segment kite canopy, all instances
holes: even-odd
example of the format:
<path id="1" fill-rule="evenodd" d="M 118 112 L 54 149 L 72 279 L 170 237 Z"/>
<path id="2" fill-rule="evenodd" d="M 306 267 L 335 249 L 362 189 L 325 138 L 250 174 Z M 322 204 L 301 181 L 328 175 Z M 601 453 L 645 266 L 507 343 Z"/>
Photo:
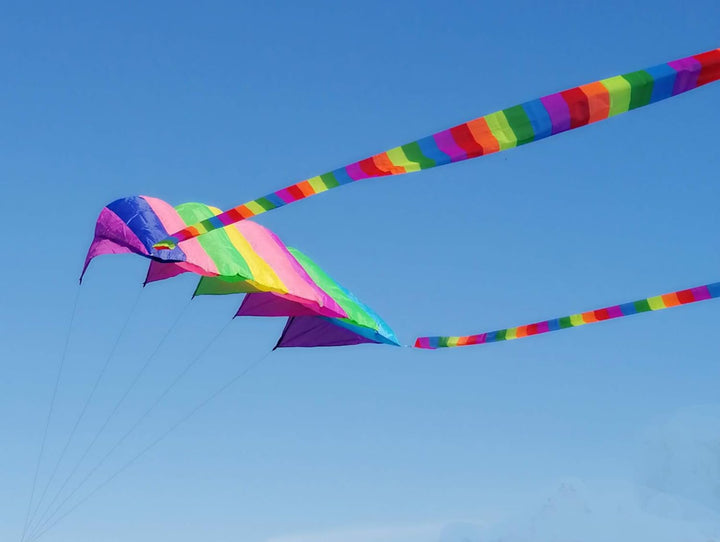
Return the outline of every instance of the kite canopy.
<path id="1" fill-rule="evenodd" d="M 92 259 L 103 254 L 134 253 L 151 259 L 145 284 L 190 272 L 201 275 L 194 295 L 248 294 L 236 316 L 291 316 L 278 346 L 332 346 L 368 342 L 398 345 L 395 335 L 386 323 L 370 309 L 326 274 L 309 258 L 297 250 L 285 246 L 273 232 L 249 220 L 192 241 L 170 251 L 157 251 L 151 246 L 174 227 L 220 213 L 219 209 L 198 203 L 185 203 L 174 208 L 162 200 L 145 196 L 134 196 L 115 201 L 103 209 L 96 223 L 95 236 L 88 252 L 83 270 L 83 276 Z"/>
<path id="2" fill-rule="evenodd" d="M 328 275 L 308 257 L 295 248 L 288 249 L 315 283 L 332 297 L 342 308 L 348 316 L 344 318 L 329 318 L 308 314 L 304 307 L 274 293 L 252 293 L 247 295 L 236 316 L 291 316 L 276 347 L 297 346 L 301 347 L 320 346 L 333 346 L 366 343 L 381 343 L 399 345 L 397 338 L 392 330 L 376 313 Z"/>
<path id="3" fill-rule="evenodd" d="M 603 308 L 526 325 L 467 336 L 429 336 L 417 338 L 414 347 L 424 349 L 434 349 L 450 347 L 475 345 L 509 340 L 526 337 L 622 317 L 645 312 L 658 310 L 720 297 L 720 282 L 688 289 L 677 291 L 632 302 Z"/>
<path id="4" fill-rule="evenodd" d="M 345 184 L 364 179 L 407 173 L 465 160 L 511 148 L 611 117 L 685 92 L 720 79 L 720 48 L 646 69 L 609 78 L 556 93 L 490 114 L 312 178 L 300 182 L 177 230 L 153 246 L 157 249 L 173 249 L 177 244 L 271 210 Z"/>

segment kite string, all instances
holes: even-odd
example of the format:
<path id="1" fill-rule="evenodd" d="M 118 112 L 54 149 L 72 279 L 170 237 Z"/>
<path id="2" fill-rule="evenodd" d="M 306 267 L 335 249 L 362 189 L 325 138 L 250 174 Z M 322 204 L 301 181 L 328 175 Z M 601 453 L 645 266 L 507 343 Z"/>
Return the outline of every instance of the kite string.
<path id="1" fill-rule="evenodd" d="M 151 364 L 160 350 L 187 310 L 191 300 L 188 301 L 179 312 L 173 323 L 168 328 L 158 343 L 150 354 L 146 359 L 143 365 L 135 375 L 132 380 L 99 428 L 75 464 L 70 473 L 66 477 L 54 496 L 46 506 L 36 523 L 35 528 L 44 521 L 49 511 L 56 502 L 89 453 L 94 447 L 98 440 L 127 398 Z"/>
<path id="2" fill-rule="evenodd" d="M 81 482 L 77 485 L 49 515 L 42 524 L 35 526 L 33 535 L 44 528 L 71 498 L 78 491 L 83 487 L 94 474 L 105 462 L 141 424 L 154 410 L 190 370 L 204 355 L 219 338 L 231 324 L 232 320 L 229 320 L 184 367 L 176 376 L 173 380 L 155 400 L 151 405 L 120 438 L 100 460 L 85 476 Z"/>
<path id="3" fill-rule="evenodd" d="M 114 358 L 115 353 L 133 315 L 139 304 L 142 292 L 142 288 L 138 293 L 124 322 L 111 348 L 84 404 L 68 436 L 64 446 L 47 482 L 46 483 L 34 510 L 31 515 L 28 526 L 30 528 L 47 494 L 49 488 L 55 478 L 78 428 L 84 417 L 111 362 Z"/>
<path id="4" fill-rule="evenodd" d="M 130 467 L 171 434 L 181 425 L 191 419 L 195 414 L 213 401 L 243 377 L 266 360 L 274 350 L 270 350 L 258 359 L 217 389 L 207 397 L 199 403 L 189 412 L 153 441 L 134 456 L 121 467 L 97 486 L 87 495 L 79 501 L 52 523 L 34 536 L 29 542 L 35 542 L 46 533 L 57 525 L 70 514 L 110 483 L 119 475 Z"/>
<path id="5" fill-rule="evenodd" d="M 32 487 L 25 520 L 20 540 L 22 542 L 27 534 L 37 483 L 40 468 L 45 449 L 50 424 L 63 371 L 69 347 L 70 339 L 74 322 L 75 321 L 80 293 L 80 287 L 78 284 L 72 306 L 70 318 L 61 355 L 47 416 L 33 478 Z"/>

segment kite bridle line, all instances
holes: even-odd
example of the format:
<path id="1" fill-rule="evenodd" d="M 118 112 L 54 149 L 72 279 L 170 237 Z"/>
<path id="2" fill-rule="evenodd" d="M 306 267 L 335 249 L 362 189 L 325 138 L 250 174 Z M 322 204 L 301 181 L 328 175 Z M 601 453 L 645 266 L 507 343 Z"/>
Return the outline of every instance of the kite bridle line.
<path id="1" fill-rule="evenodd" d="M 155 359 L 160 350 L 175 329 L 190 305 L 190 300 L 188 300 L 154 348 L 141 367 L 136 373 L 128 386 L 127 386 L 114 406 L 92 438 L 68 475 L 67 475 L 52 499 L 46 506 L 41 514 L 35 523 L 34 528 L 41 524 L 45 521 L 47 515 L 70 481 L 94 447 L 98 440 L 122 406 L 127 398 Z"/>
<path id="2" fill-rule="evenodd" d="M 274 349 L 267 352 L 210 394 L 185 415 L 141 450 L 112 474 L 99 484 L 88 494 L 52 522 L 50 517 L 44 524 L 38 528 L 32 538 L 28 539 L 28 542 L 35 542 L 69 515 L 109 484 L 118 476 L 128 469 L 183 424 L 188 421 L 199 411 L 204 408 L 230 388 L 250 372 L 266 360 L 272 353 Z M 226 325 L 216 337 L 220 335 L 228 327 Z"/>
<path id="3" fill-rule="evenodd" d="M 60 381 L 62 376 L 66 359 L 73 327 L 75 321 L 80 293 L 80 288 L 78 284 L 72 306 L 70 317 L 62 351 L 59 362 L 49 407 L 35 469 L 26 516 L 21 536 L 21 542 L 25 539 L 29 526 L 37 482 L 40 468 L 44 454 L 50 424 L 53 413 Z"/>
<path id="4" fill-rule="evenodd" d="M 140 290 L 132 305 L 130 310 L 115 339 L 110 350 L 103 363 L 102 367 L 95 380 L 90 392 L 85 401 L 73 425 L 60 454 L 39 498 L 28 525 L 28 529 L 31 529 L 34 520 L 47 494 L 48 489 L 54 480 L 63 461 L 80 424 L 84 418 L 91 403 L 114 357 L 120 342 L 125 333 L 134 313 L 138 306 L 141 296 L 143 290 Z"/>

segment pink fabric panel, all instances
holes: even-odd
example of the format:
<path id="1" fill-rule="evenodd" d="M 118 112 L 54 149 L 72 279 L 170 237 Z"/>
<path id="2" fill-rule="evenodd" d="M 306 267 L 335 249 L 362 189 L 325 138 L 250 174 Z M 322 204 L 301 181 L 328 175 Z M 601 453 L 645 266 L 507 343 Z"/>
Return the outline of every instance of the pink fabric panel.
<path id="1" fill-rule="evenodd" d="M 199 241 L 195 238 L 183 242 L 181 247 L 187 258 L 186 262 L 192 266 L 194 272 L 202 275 L 211 276 L 217 276 L 219 273 L 217 267 L 209 256 L 202 247 Z M 150 206 L 168 232 L 175 232 L 187 226 L 172 206 L 161 200 L 156 198 L 145 196 L 141 196 Z"/>
<path id="2" fill-rule="evenodd" d="M 249 220 L 245 220 L 235 224 L 239 231 L 248 241 L 257 254 L 266 261 L 290 291 L 287 297 L 296 299 L 300 303 L 314 307 L 317 314 L 332 317 L 348 317 L 345 312 L 329 295 L 319 288 L 274 233 L 260 225 Z"/>

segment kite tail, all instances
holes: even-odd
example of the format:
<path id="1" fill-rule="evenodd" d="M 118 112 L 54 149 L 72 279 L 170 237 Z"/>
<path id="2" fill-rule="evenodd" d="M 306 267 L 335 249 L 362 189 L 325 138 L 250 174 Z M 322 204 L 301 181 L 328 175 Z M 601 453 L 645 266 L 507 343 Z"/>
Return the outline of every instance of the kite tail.
<path id="1" fill-rule="evenodd" d="M 342 185 L 364 179 L 403 174 L 486 155 L 535 141 L 608 118 L 685 92 L 720 79 L 720 48 L 645 69 L 609 78 L 556 93 L 487 115 L 309 179 L 302 181 L 181 229 L 154 245 L 154 249 L 173 249 L 181 242 Z"/>
<path id="2" fill-rule="evenodd" d="M 521 326 L 466 336 L 429 336 L 417 338 L 414 347 L 424 349 L 434 349 L 450 347 L 476 345 L 509 340 L 526 337 L 622 317 L 645 312 L 658 310 L 720 297 L 720 282 L 643 299 L 633 302 L 613 306 Z"/>

